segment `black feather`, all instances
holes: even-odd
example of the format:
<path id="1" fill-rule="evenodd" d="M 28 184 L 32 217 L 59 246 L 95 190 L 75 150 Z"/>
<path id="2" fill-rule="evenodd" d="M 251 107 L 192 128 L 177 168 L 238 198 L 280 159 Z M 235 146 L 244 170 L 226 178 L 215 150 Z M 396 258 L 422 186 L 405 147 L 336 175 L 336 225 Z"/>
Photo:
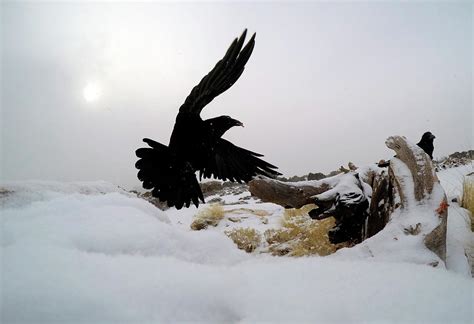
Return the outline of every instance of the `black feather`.
<path id="1" fill-rule="evenodd" d="M 430 132 L 428 131 L 423 134 L 421 140 L 416 144 L 421 148 L 428 154 L 431 159 L 433 159 L 434 143 L 435 136 Z"/>
<path id="2" fill-rule="evenodd" d="M 233 41 L 224 56 L 204 78 L 192 90 L 179 110 L 174 128 L 168 146 L 162 144 L 147 138 L 142 140 L 150 147 L 137 149 L 136 154 L 139 159 L 134 166 L 139 169 L 138 176 L 145 189 L 152 189 L 152 195 L 167 203 L 169 207 L 174 206 L 179 209 L 192 203 L 197 207 L 200 201 L 204 202 L 204 198 L 195 174 L 198 170 L 200 177 L 207 178 L 213 176 L 219 179 L 241 182 L 250 180 L 258 174 L 273 176 L 279 175 L 275 166 L 260 159 L 263 155 L 241 148 L 221 138 L 228 129 L 235 126 L 243 126 L 240 122 L 227 116 L 221 116 L 203 121 L 200 116 L 202 109 L 216 97 L 231 87 L 239 78 L 242 74 L 255 46 L 255 33 L 244 47 L 247 30 L 239 37 Z"/>

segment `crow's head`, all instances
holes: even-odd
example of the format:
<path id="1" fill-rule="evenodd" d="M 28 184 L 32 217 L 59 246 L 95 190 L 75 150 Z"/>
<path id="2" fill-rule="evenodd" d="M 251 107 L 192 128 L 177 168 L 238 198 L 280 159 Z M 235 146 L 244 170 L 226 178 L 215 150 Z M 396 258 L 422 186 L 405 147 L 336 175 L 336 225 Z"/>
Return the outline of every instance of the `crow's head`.
<path id="1" fill-rule="evenodd" d="M 218 117 L 219 122 L 221 122 L 223 127 L 227 127 L 227 130 L 235 126 L 239 126 L 243 127 L 244 126 L 243 123 L 237 120 L 232 118 L 229 116 L 223 115 L 225 116 L 222 116 Z"/>
<path id="2" fill-rule="evenodd" d="M 241 122 L 228 116 L 220 116 L 215 118 L 207 120 L 214 133 L 215 134 L 220 137 L 228 130 L 233 127 L 236 126 L 245 126 Z"/>
<path id="3" fill-rule="evenodd" d="M 422 136 L 422 139 L 420 140 L 428 142 L 432 141 L 431 142 L 436 138 L 432 133 L 428 131 L 429 132 L 425 132 Z"/>

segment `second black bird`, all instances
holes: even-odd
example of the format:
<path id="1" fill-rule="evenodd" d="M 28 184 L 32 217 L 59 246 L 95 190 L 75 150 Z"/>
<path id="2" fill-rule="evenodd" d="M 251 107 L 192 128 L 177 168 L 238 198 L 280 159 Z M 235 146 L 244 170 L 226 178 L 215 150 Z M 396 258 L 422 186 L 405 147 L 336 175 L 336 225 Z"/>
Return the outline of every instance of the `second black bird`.
<path id="1" fill-rule="evenodd" d="M 433 159 L 434 143 L 435 136 L 430 132 L 428 131 L 423 134 L 421 140 L 416 144 L 421 148 L 429 155 L 431 159 Z"/>

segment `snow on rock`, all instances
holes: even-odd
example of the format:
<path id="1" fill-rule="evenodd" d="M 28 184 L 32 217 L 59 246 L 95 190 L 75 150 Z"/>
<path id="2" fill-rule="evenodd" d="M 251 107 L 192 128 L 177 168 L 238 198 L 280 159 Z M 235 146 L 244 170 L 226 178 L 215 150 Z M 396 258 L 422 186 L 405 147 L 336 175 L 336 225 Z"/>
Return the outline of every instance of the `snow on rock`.
<path id="1" fill-rule="evenodd" d="M 421 201 L 428 194 L 432 193 L 433 186 L 437 179 L 435 169 L 429 156 L 418 146 L 406 140 L 406 138 L 399 136 L 391 136 L 385 142 L 388 148 L 390 148 L 396 152 L 396 158 L 392 159 L 390 163 L 395 174 L 401 162 L 403 162 L 410 171 L 412 179 L 414 183 L 414 197 L 417 201 Z M 406 194 L 402 190 L 401 194 L 402 206 L 405 202 Z M 397 181 L 399 177 L 396 175 Z"/>
<path id="2" fill-rule="evenodd" d="M 313 186 L 317 187 L 324 183 L 332 187 L 336 186 L 339 182 L 341 177 L 343 177 L 347 174 L 343 173 L 339 173 L 339 174 L 329 177 L 324 178 L 320 180 L 308 180 L 304 181 L 290 182 L 291 185 L 296 187 L 307 186 Z M 263 177 L 259 177 L 260 179 L 267 180 L 272 180 L 269 178 Z"/>
<path id="3" fill-rule="evenodd" d="M 433 210 L 428 208 L 420 207 L 409 212 L 399 210 L 393 213 L 391 221 L 387 224 L 383 230 L 372 237 L 351 248 L 346 248 L 338 250 L 332 257 L 340 259 L 348 258 L 353 260 L 360 259 L 370 259 L 387 262 L 403 262 L 436 266 L 443 267 L 443 263 L 437 255 L 427 249 L 423 241 L 425 235 L 431 231 L 437 225 Z M 405 230 L 409 230 L 413 224 L 421 223 L 421 232 L 417 235 L 407 234 Z"/>
<path id="4" fill-rule="evenodd" d="M 344 197 L 351 197 L 355 196 L 359 199 L 367 194 L 367 196 L 371 196 L 372 190 L 367 189 L 366 187 L 362 185 L 362 181 L 355 177 L 353 173 L 349 173 L 336 176 L 338 180 L 332 189 L 326 191 L 315 196 L 322 201 L 334 200 L 337 194 Z M 366 193 L 365 191 L 369 191 Z M 350 203 L 349 201 L 346 203 Z"/>
<path id="5" fill-rule="evenodd" d="M 391 159 L 391 167 L 398 180 L 404 196 L 402 199 L 402 206 L 394 211 L 391 216 L 389 222 L 382 231 L 358 245 L 349 249 L 342 249 L 336 252 L 334 257 L 351 258 L 366 258 L 384 261 L 395 262 L 404 262 L 444 267 L 444 262 L 434 253 L 427 248 L 424 242 L 425 237 L 435 229 L 440 223 L 440 219 L 436 211 L 444 197 L 444 191 L 440 184 L 435 183 L 432 192 L 421 201 L 416 201 L 415 196 L 415 186 L 410 169 L 399 159 L 395 157 Z"/>
<path id="6" fill-rule="evenodd" d="M 403 188 L 403 192 L 404 196 L 401 200 L 402 203 L 405 203 L 407 209 L 415 206 L 417 203 L 415 199 L 415 186 L 411 172 L 407 165 L 397 158 L 395 157 L 391 159 L 391 166 L 394 173 L 396 177 L 400 182 L 400 184 Z"/>

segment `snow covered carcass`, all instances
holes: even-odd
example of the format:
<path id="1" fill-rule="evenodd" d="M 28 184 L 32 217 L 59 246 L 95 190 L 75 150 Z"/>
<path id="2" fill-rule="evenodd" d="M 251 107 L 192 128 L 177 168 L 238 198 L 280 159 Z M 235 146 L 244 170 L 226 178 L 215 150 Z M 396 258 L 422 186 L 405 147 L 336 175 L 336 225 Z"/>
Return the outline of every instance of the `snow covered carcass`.
<path id="1" fill-rule="evenodd" d="M 446 243 L 447 201 L 444 191 L 439 183 L 430 157 L 419 147 L 400 136 L 391 136 L 386 141 L 386 146 L 395 151 L 396 155 L 390 161 L 388 169 L 372 166 L 358 169 L 320 180 L 289 183 L 263 177 L 256 178 L 249 183 L 250 192 L 264 201 L 275 203 L 288 208 L 299 208 L 307 204 L 313 203 L 319 206 L 308 214 L 313 218 L 318 220 L 332 216 L 336 218 L 336 226 L 328 233 L 332 244 L 351 240 L 354 244 L 363 242 L 370 250 L 370 237 L 378 236 L 371 241 L 388 240 L 399 243 L 406 238 L 411 243 L 403 247 L 419 244 L 428 249 L 440 259 L 428 262 L 435 264 L 446 260 Z"/>

